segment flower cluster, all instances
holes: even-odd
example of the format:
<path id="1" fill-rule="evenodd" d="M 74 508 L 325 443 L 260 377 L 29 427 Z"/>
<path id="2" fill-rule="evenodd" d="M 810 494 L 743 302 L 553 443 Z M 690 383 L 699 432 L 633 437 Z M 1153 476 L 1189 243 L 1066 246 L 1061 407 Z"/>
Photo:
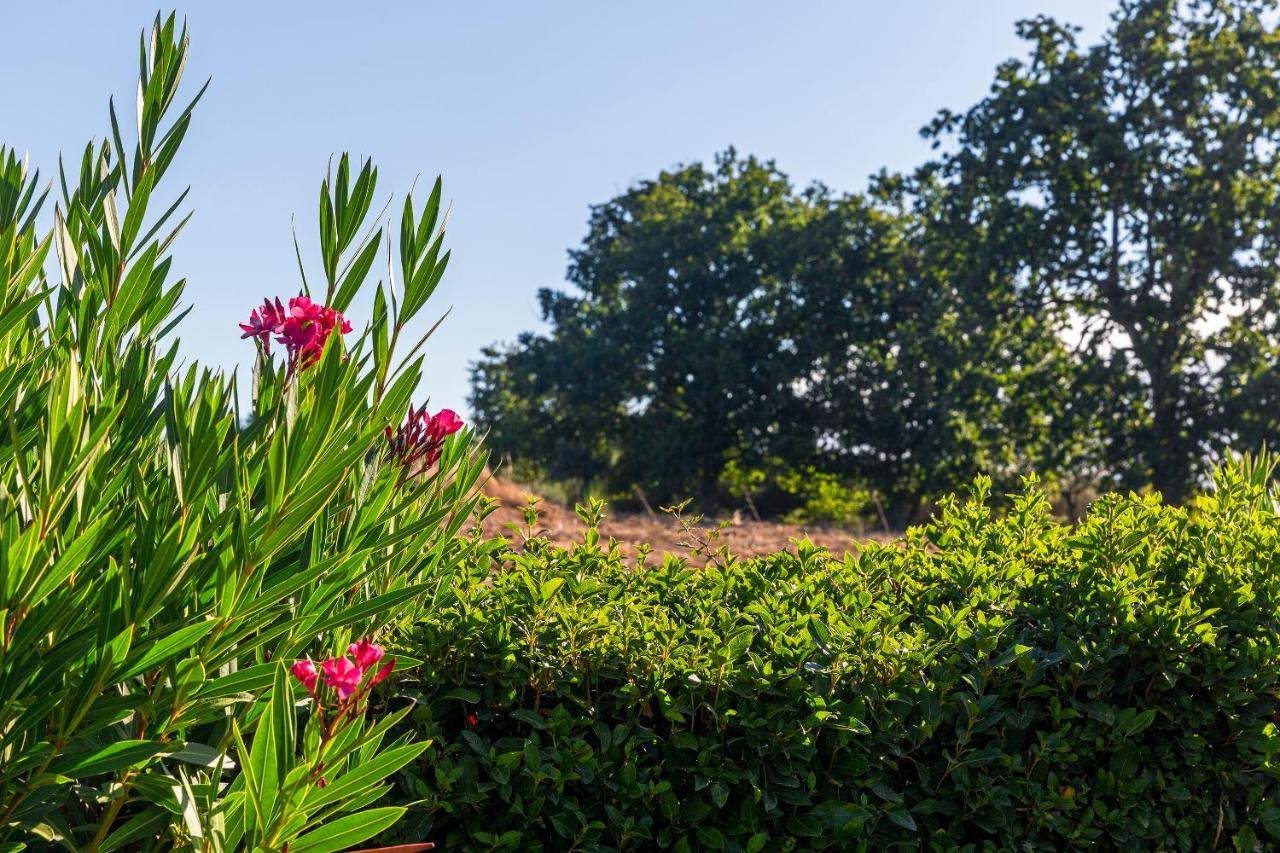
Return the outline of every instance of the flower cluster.
<path id="1" fill-rule="evenodd" d="M 313 697 L 317 697 L 317 690 L 323 684 L 336 694 L 341 707 L 354 706 L 366 695 L 371 688 L 385 679 L 393 670 L 396 661 L 392 658 L 366 681 L 365 676 L 375 668 L 384 655 L 383 648 L 364 639 L 349 645 L 346 656 L 328 658 L 317 668 L 316 663 L 309 659 L 299 660 L 290 668 L 293 675 Z"/>
<path id="2" fill-rule="evenodd" d="M 239 324 L 244 333 L 241 339 L 254 338 L 261 342 L 265 353 L 269 354 L 272 339 L 286 347 L 290 370 L 311 365 L 319 358 L 331 333 L 337 329 L 341 335 L 351 332 L 351 324 L 341 313 L 329 307 L 314 302 L 306 295 L 289 299 L 287 310 L 279 298 L 264 300 L 263 304 L 252 311 L 248 322 Z"/>
<path id="3" fill-rule="evenodd" d="M 381 668 L 377 668 L 384 655 L 383 649 L 366 638 L 349 645 L 345 656 L 329 657 L 318 666 L 310 659 L 298 660 L 291 667 L 291 673 L 305 688 L 315 701 L 315 723 L 318 727 L 322 749 L 359 716 L 364 702 L 372 688 L 387 678 L 394 669 L 396 659 L 390 659 Z M 325 762 L 321 756 L 311 770 L 310 778 L 320 787 L 326 787 Z M 327 701 L 330 695 L 337 697 L 336 705 Z"/>
<path id="4" fill-rule="evenodd" d="M 463 426 L 463 420 L 451 409 L 444 409 L 432 416 L 425 408 L 417 410 L 410 406 L 405 424 L 393 430 L 390 426 L 385 427 L 389 458 L 402 467 L 404 477 L 410 477 L 424 472 L 439 460 L 445 439 Z"/>

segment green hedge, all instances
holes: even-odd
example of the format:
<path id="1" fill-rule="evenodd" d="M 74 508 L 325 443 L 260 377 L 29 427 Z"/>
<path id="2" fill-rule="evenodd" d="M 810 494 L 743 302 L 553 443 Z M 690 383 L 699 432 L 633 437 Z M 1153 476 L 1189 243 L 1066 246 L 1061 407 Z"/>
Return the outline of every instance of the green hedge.
<path id="1" fill-rule="evenodd" d="M 423 660 L 413 720 L 434 745 L 398 783 L 413 805 L 398 837 L 472 849 L 980 849 L 1276 849 L 1280 841 L 1280 518 L 1263 484 L 1269 469 L 1246 462 L 1217 473 L 1216 490 L 1186 511 L 1136 496 L 1103 498 L 1078 529 L 1058 525 L 1034 488 L 997 519 L 980 484 L 970 501 L 947 503 L 937 524 L 913 531 L 903 546 L 874 546 L 842 562 L 802 543 L 796 553 L 699 570 L 675 560 L 639 569 L 606 548 L 497 550 L 494 567 L 460 580 L 410 638 L 408 651 Z"/>

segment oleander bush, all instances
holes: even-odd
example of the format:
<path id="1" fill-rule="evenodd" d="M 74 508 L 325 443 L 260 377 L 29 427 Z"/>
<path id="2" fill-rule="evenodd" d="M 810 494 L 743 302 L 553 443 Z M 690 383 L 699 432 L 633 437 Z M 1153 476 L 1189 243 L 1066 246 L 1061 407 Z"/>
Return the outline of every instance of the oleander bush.
<path id="1" fill-rule="evenodd" d="M 583 545 L 562 551 L 537 540 L 500 550 L 455 582 L 452 599 L 422 615 L 404 646 L 423 661 L 413 689 L 423 701 L 407 720 L 433 745 L 399 778 L 405 797 L 418 800 L 398 830 L 402 838 L 432 837 L 459 849 L 889 850 L 1171 849 L 1274 849 L 1280 845 L 1280 525 L 1268 462 L 1243 460 L 1217 471 L 1214 488 L 1185 509 L 1136 495 L 1102 497 L 1077 529 L 1055 522 L 1040 489 L 1031 487 L 998 517 L 988 509 L 987 485 L 980 480 L 969 499 L 946 501 L 937 519 L 893 545 L 868 545 L 858 555 L 839 560 L 801 541 L 793 553 L 697 568 L 675 558 L 639 568 L 592 532 Z"/>
<path id="2" fill-rule="evenodd" d="M 385 829 L 403 814 L 403 806 L 378 804 L 389 777 L 427 745 L 388 733 L 410 706 L 388 707 L 406 662 L 381 661 L 380 636 L 429 609 L 442 577 L 471 556 L 458 531 L 468 521 L 482 464 L 456 415 L 412 407 L 423 364 L 405 328 L 425 306 L 446 267 L 439 181 L 418 214 L 411 196 L 404 203 L 396 267 L 376 288 L 368 323 L 345 316 L 390 235 L 370 219 L 378 171 L 342 157 L 321 186 L 319 272 L 288 286 L 296 295 L 245 308 L 245 357 L 256 359 L 251 388 L 230 375 L 183 361 L 175 335 L 183 286 L 169 251 L 181 226 L 183 194 L 165 199 L 161 183 L 192 123 L 194 103 L 178 108 L 188 37 L 170 15 L 141 39 L 136 134 L 111 107 L 107 141 L 87 146 L 76 170 L 61 168 L 54 200 L 9 148 L 0 147 L 0 756 L 0 849 L 325 851 L 345 849 Z"/>

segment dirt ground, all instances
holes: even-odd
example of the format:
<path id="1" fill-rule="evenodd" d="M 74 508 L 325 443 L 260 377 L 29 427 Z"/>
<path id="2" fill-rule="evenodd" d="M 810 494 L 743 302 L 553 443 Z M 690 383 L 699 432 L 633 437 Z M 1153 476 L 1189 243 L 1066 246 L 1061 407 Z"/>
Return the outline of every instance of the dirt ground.
<path id="1" fill-rule="evenodd" d="M 636 544 L 647 543 L 656 557 L 664 553 L 688 556 L 698 545 L 696 539 L 703 539 L 723 521 L 729 522 L 715 541 L 715 547 L 724 546 L 737 557 L 748 557 L 794 549 L 793 539 L 805 536 L 837 555 L 856 550 L 861 541 L 890 541 L 896 537 L 879 532 L 870 532 L 860 535 L 833 528 L 799 526 L 738 517 L 723 519 L 703 519 L 692 532 L 687 531 L 670 515 L 659 513 L 652 517 L 645 513 L 611 513 L 607 507 L 600 533 L 620 541 L 623 552 L 634 555 Z M 508 525 L 514 524 L 522 531 L 525 526 L 522 511 L 531 492 L 518 484 L 492 477 L 484 487 L 485 494 L 501 501 L 500 508 L 483 523 L 486 534 L 520 540 Z M 560 546 L 580 542 L 584 526 L 574 511 L 544 499 L 538 506 L 542 513 L 539 525 L 540 533 Z"/>

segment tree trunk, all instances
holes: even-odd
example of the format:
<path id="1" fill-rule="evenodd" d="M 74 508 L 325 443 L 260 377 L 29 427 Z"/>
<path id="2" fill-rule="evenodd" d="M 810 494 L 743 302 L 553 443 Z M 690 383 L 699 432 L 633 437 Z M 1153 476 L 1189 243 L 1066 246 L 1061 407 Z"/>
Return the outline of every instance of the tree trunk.
<path id="1" fill-rule="evenodd" d="M 640 486 L 636 486 L 635 491 L 636 495 L 642 506 L 650 518 L 656 521 L 658 517 L 650 504 L 644 491 Z"/>
<path id="2" fill-rule="evenodd" d="M 893 530 L 880 498 L 878 491 L 872 489 L 871 496 L 872 500 L 882 526 L 883 531 L 887 534 L 891 534 Z"/>
<path id="3" fill-rule="evenodd" d="M 908 526 L 913 522 L 918 511 L 920 503 L 918 499 L 911 497 L 891 497 L 885 513 L 888 526 L 895 532 L 905 531 Z"/>
<path id="4" fill-rule="evenodd" d="M 1189 450 L 1183 437 L 1183 426 L 1178 415 L 1179 392 L 1170 376 L 1153 377 L 1152 390 L 1152 404 L 1153 408 L 1150 470 L 1152 487 L 1161 494 L 1167 504 L 1183 504 L 1191 492 L 1193 473 L 1189 468 Z"/>
<path id="5" fill-rule="evenodd" d="M 702 513 L 710 515 L 718 508 L 719 466 L 707 461 L 702 465 L 698 488 L 698 500 L 699 508 Z"/>

